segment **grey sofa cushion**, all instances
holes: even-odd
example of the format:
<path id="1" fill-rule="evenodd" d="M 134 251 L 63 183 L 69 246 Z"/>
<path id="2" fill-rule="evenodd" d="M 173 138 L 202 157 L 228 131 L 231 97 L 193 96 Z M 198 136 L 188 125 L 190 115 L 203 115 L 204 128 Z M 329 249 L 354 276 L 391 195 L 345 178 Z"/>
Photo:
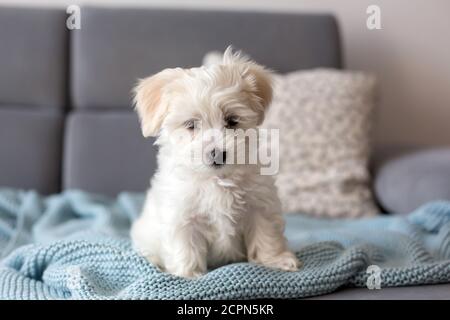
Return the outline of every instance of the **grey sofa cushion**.
<path id="1" fill-rule="evenodd" d="M 388 157 L 379 163 L 376 170 L 374 185 L 375 193 L 378 200 L 381 205 L 386 211 L 394 213 L 407 213 L 415 209 L 426 202 L 436 200 L 450 200 L 450 147 L 446 148 L 441 148 L 420 150 L 408 149 L 402 151 Z"/>
<path id="2" fill-rule="evenodd" d="M 66 13 L 62 10 L 43 8 L 22 8 L 0 7 L 0 104 L 16 105 L 39 106 L 58 108 L 65 106 L 68 60 L 67 53 L 68 31 L 65 25 Z"/>
<path id="3" fill-rule="evenodd" d="M 73 62 L 71 67 L 73 103 L 75 107 L 86 108 L 129 108 L 131 99 L 131 89 L 139 77 L 144 77 L 168 67 L 182 66 L 200 66 L 205 53 L 214 50 L 223 50 L 230 44 L 246 52 L 259 62 L 281 72 L 318 67 L 340 68 L 341 60 L 338 31 L 335 18 L 328 15 L 209 11 L 159 10 L 155 9 L 103 8 L 83 7 L 82 11 L 81 30 L 72 31 L 72 50 Z"/>
<path id="4" fill-rule="evenodd" d="M 62 116 L 53 111 L 31 111 L 25 108 L 14 107 L 10 108 L 3 106 L 0 110 L 0 186 L 4 186 L 28 189 L 36 189 L 43 193 L 51 193 L 58 192 L 60 185 L 59 181 L 60 175 L 62 129 L 63 121 Z"/>
<path id="5" fill-rule="evenodd" d="M 344 288 L 330 294 L 308 298 L 311 300 L 450 300 L 450 284 L 438 284 L 434 285 L 428 285 L 404 287 L 390 287 L 382 288 L 379 290 L 370 290 L 366 288 Z"/>
<path id="6" fill-rule="evenodd" d="M 144 139 L 139 128 L 137 115 L 131 112 L 111 111 L 101 112 L 75 112 L 69 116 L 66 129 L 64 159 L 63 188 L 78 189 L 111 195 L 115 195 L 122 191 L 144 191 L 149 185 L 149 180 L 156 167 L 156 148 L 153 144 L 154 139 Z"/>

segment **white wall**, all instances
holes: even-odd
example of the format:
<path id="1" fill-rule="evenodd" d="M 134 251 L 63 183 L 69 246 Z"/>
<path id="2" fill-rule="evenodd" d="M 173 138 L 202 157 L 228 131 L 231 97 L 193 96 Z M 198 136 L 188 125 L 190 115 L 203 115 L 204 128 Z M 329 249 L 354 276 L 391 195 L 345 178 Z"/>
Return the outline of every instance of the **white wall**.
<path id="1" fill-rule="evenodd" d="M 138 1 L 102 0 L 67 1 L 49 0 L 44 1 L 0 0 L 0 4 L 26 4 L 58 6 L 77 3 L 122 6 L 136 5 L 141 6 L 187 7 L 202 8 L 223 8 L 236 10 L 293 11 L 322 11 L 335 13 L 339 19 L 343 38 L 344 54 L 347 68 L 372 71 L 379 76 L 381 99 L 377 114 L 375 136 L 378 143 L 403 144 L 450 144 L 450 1 L 446 0 L 339 0 L 209 0 L 193 0 L 189 1 L 157 0 Z M 369 31 L 366 27 L 366 9 L 369 4 L 378 4 L 381 8 L 382 30 Z"/>

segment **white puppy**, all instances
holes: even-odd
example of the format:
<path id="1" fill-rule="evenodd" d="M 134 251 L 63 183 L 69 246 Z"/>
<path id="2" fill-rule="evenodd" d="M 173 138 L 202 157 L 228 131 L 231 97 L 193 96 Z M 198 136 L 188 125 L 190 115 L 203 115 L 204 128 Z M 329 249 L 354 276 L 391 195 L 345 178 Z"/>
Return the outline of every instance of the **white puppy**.
<path id="1" fill-rule="evenodd" d="M 190 69 L 168 69 L 140 81 L 135 91 L 135 105 L 141 121 L 143 136 L 158 136 L 156 143 L 159 147 L 158 161 L 159 167 L 152 181 L 141 216 L 133 225 L 131 232 L 134 247 L 152 263 L 169 273 L 183 277 L 196 277 L 205 273 L 208 267 L 215 267 L 235 261 L 247 261 L 287 271 L 296 271 L 300 263 L 293 253 L 288 250 L 284 233 L 284 223 L 273 177 L 259 174 L 260 164 L 229 164 L 227 159 L 235 155 L 237 151 L 228 149 L 236 134 L 231 129 L 254 129 L 263 122 L 265 112 L 272 99 L 271 74 L 264 68 L 228 48 L 225 52 L 221 63 Z M 218 135 L 205 135 L 204 132 L 213 128 Z M 246 139 L 237 138 L 241 146 Z M 195 161 L 200 153 L 202 161 Z"/>

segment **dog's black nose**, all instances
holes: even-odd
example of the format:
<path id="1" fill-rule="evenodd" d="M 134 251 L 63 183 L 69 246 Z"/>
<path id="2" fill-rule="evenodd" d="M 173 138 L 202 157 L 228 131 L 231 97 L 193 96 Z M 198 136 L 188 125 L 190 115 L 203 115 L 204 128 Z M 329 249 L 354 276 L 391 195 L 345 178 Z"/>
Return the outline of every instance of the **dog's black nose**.
<path id="1" fill-rule="evenodd" d="M 226 160 L 226 152 L 224 151 L 220 151 L 220 150 L 215 148 L 211 151 L 210 156 L 212 161 L 212 165 L 217 166 L 221 166 L 225 164 Z"/>

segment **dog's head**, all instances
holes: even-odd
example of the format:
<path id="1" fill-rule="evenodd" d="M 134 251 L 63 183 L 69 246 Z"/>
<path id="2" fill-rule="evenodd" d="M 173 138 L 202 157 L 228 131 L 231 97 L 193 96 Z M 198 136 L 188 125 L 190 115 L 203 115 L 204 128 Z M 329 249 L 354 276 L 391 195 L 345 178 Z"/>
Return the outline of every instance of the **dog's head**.
<path id="1" fill-rule="evenodd" d="M 230 47 L 224 52 L 222 62 L 197 68 L 185 69 L 177 68 L 164 70 L 150 77 L 141 80 L 135 89 L 135 106 L 140 119 L 142 132 L 145 137 L 158 136 L 157 143 L 164 147 L 170 146 L 171 154 L 181 165 L 188 165 L 200 170 L 227 170 L 230 156 L 235 156 L 240 144 L 247 139 L 236 142 L 237 133 L 257 128 L 263 121 L 265 112 L 272 99 L 272 84 L 270 72 L 261 66 L 238 53 L 233 53 Z"/>

